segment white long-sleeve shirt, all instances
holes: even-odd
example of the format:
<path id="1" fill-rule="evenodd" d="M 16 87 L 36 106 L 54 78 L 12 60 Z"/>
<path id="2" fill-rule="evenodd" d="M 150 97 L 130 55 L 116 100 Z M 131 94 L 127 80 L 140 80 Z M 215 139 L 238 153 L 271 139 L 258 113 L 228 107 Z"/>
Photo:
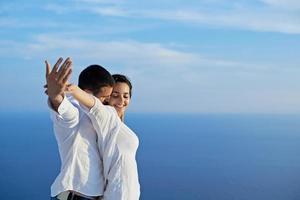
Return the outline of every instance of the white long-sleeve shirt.
<path id="1" fill-rule="evenodd" d="M 104 193 L 104 200 L 138 200 L 140 195 L 140 186 L 138 178 L 138 173 L 136 159 L 136 152 L 139 144 L 139 140 L 132 130 L 127 127 L 119 118 L 114 108 L 110 106 L 104 106 L 95 96 L 95 105 L 87 112 L 98 135 L 98 142 L 100 153 L 103 157 L 104 175 L 106 186 Z"/>
<path id="2" fill-rule="evenodd" d="M 97 135 L 89 118 L 74 99 L 70 101 L 66 96 L 56 112 L 49 105 L 51 118 L 52 118 L 55 135 L 58 145 L 61 162 L 61 170 L 51 187 L 51 196 L 53 197 L 64 191 L 71 190 L 75 191 L 88 196 L 102 196 L 104 192 L 104 186 L 105 188 L 103 173 L 103 166 L 98 147 L 97 140 Z"/>

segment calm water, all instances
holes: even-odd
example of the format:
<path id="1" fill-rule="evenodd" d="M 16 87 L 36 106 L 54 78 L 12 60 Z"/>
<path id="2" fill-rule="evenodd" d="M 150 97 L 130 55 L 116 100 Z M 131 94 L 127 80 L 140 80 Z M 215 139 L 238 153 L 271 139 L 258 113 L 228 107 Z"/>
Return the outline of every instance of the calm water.
<path id="1" fill-rule="evenodd" d="M 192 200 L 196 199 L 209 200 L 300 200 L 300 116 L 285 115 L 153 115 L 131 114 L 127 119 L 127 123 L 138 134 L 140 141 L 140 145 L 137 157 L 142 191 L 141 200 Z M 0 115 L 0 199 L 44 200 L 49 199 L 50 186 L 57 174 L 60 166 L 57 147 L 48 113 L 34 113 L 18 115 Z"/>

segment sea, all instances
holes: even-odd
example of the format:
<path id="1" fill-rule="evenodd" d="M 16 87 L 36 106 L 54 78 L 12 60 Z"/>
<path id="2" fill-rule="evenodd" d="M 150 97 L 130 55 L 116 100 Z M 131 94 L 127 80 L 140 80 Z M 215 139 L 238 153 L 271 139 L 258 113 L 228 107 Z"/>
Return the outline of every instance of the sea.
<path id="1" fill-rule="evenodd" d="M 137 155 L 137 159 L 141 189 L 141 200 L 296 200 L 300 200 L 300 115 L 258 114 L 147 114 L 127 113 L 126 124 L 138 135 L 140 143 Z M 25 113 L 0 113 L 0 200 L 48 200 L 50 196 L 50 186 L 59 172 L 60 160 L 50 118 L 47 112 Z"/>

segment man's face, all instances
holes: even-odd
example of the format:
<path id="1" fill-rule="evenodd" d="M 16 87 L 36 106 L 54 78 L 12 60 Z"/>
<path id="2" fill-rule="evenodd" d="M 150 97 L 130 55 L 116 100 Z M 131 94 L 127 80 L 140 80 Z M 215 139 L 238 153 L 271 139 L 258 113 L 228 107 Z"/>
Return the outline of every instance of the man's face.
<path id="1" fill-rule="evenodd" d="M 109 100 L 111 94 L 113 89 L 113 87 L 107 86 L 103 87 L 102 87 L 97 95 L 94 96 L 97 97 L 102 103 L 106 105 Z"/>

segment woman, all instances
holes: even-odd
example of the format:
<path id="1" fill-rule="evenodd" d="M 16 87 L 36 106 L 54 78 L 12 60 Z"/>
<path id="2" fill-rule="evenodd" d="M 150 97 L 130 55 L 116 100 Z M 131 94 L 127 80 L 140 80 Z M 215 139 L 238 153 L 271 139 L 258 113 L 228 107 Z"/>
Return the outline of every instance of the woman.
<path id="1" fill-rule="evenodd" d="M 112 93 L 109 100 L 108 104 L 114 107 L 116 110 L 120 118 L 124 123 L 124 115 L 127 108 L 130 102 L 132 94 L 132 85 L 130 81 L 126 76 L 119 74 L 112 75 L 112 76 L 115 82 Z"/>
<path id="2" fill-rule="evenodd" d="M 135 157 L 139 142 L 137 137 L 134 132 L 123 123 L 124 118 L 124 114 L 130 102 L 132 85 L 129 80 L 123 75 L 113 75 L 116 83 L 114 87 L 109 103 L 112 106 L 106 106 L 102 104 L 100 100 L 82 90 L 77 85 L 70 85 L 67 87 L 67 91 L 86 108 L 86 112 L 90 118 L 98 136 L 98 142 L 100 154 L 103 158 L 104 172 L 103 170 L 106 186 L 104 193 L 104 200 L 138 200 L 140 195 L 140 187 L 138 179 L 137 165 Z"/>

